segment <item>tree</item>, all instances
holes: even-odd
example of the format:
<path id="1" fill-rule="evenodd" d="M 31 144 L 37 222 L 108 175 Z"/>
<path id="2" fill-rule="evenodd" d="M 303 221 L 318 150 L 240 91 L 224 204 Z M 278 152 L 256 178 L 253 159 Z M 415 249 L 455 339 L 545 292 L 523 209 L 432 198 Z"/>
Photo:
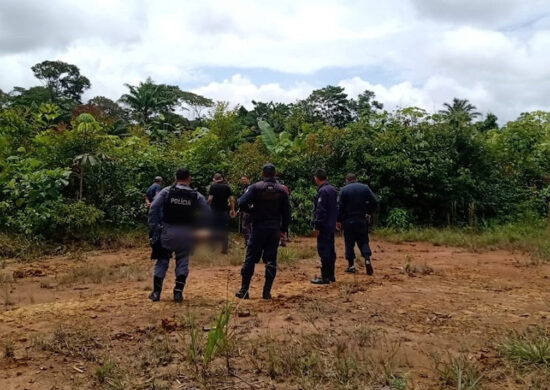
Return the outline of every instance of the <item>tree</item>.
<path id="1" fill-rule="evenodd" d="M 85 113 L 78 116 L 76 119 L 77 126 L 76 131 L 82 142 L 82 147 L 83 153 L 76 156 L 73 160 L 74 165 L 78 169 L 79 183 L 79 200 L 82 200 L 83 194 L 83 186 L 85 167 L 93 167 L 97 165 L 101 162 L 101 158 L 99 155 L 95 154 L 92 145 L 92 141 L 94 137 L 100 129 L 100 126 L 92 115 Z"/>
<path id="2" fill-rule="evenodd" d="M 497 124 L 498 119 L 496 115 L 492 113 L 488 113 L 483 121 L 481 121 L 477 123 L 477 127 L 480 132 L 486 132 L 490 130 L 496 129 L 498 130 L 499 129 L 498 122 Z"/>
<path id="3" fill-rule="evenodd" d="M 469 103 L 468 99 L 463 99 L 453 98 L 452 104 L 444 103 L 445 109 L 439 111 L 442 115 L 450 124 L 454 126 L 458 126 L 464 124 L 468 124 L 472 122 L 472 120 L 481 115 L 481 113 L 477 112 L 475 106 Z"/>
<path id="4" fill-rule="evenodd" d="M 212 106 L 211 100 L 187 91 L 183 91 L 177 86 L 162 84 L 156 84 L 149 78 L 144 82 L 140 82 L 138 86 L 134 86 L 129 84 L 125 84 L 129 91 L 127 94 L 122 95 L 119 101 L 129 108 L 135 120 L 142 125 L 148 125 L 153 118 L 162 114 L 171 113 L 175 112 L 177 108 L 184 110 L 193 110 L 193 114 L 200 116 L 201 107 Z"/>
<path id="5" fill-rule="evenodd" d="M 116 135 L 120 136 L 126 134 L 128 123 L 128 113 L 117 103 L 103 96 L 98 96 L 91 99 L 85 104 L 75 106 L 72 111 L 72 117 L 73 119 L 84 113 L 91 114 L 100 124 L 108 134 Z"/>
<path id="6" fill-rule="evenodd" d="M 364 92 L 358 95 L 357 101 L 355 101 L 355 109 L 357 117 L 362 120 L 368 120 L 375 111 L 376 110 L 383 110 L 383 104 L 374 99 L 375 93 L 366 89 Z"/>
<path id="7" fill-rule="evenodd" d="M 91 87 L 89 79 L 81 75 L 77 66 L 60 61 L 44 61 L 35 65 L 31 68 L 34 73 L 35 77 L 44 82 L 49 93 L 51 102 L 57 103 L 61 100 L 67 100 L 80 103 L 83 92 Z"/>
<path id="8" fill-rule="evenodd" d="M 35 131 L 42 131 L 50 129 L 54 129 L 59 123 L 62 114 L 60 109 L 57 105 L 53 104 L 43 104 L 32 114 L 33 120 L 33 126 Z"/>
<path id="9" fill-rule="evenodd" d="M 190 111 L 192 117 L 196 120 L 202 119 L 204 109 L 213 107 L 214 103 L 211 99 L 186 91 L 180 91 L 178 92 L 180 101 L 184 109 Z"/>
<path id="10" fill-rule="evenodd" d="M 314 119 L 319 119 L 332 126 L 343 128 L 354 119 L 353 106 L 353 102 L 348 99 L 343 87 L 333 86 L 330 85 L 322 89 L 314 90 L 304 102 L 304 107 L 307 115 Z"/>
<path id="11" fill-rule="evenodd" d="M 116 102 L 106 97 L 102 96 L 96 96 L 88 101 L 88 105 L 95 107 L 99 109 L 103 117 L 112 121 L 119 119 L 126 119 L 127 114 L 123 108 Z"/>
<path id="12" fill-rule="evenodd" d="M 290 112 L 289 106 L 285 104 L 281 103 L 277 103 L 272 101 L 267 103 L 252 101 L 254 105 L 254 109 L 255 117 L 256 121 L 266 121 L 272 125 L 275 132 L 278 133 L 284 130 L 284 123 Z"/>
<path id="13" fill-rule="evenodd" d="M 32 88 L 27 89 L 20 87 L 14 87 L 13 91 L 9 95 L 9 100 L 12 106 L 23 106 L 36 108 L 43 104 L 51 103 L 50 94 L 47 88 L 41 86 L 31 87 Z"/>
<path id="14" fill-rule="evenodd" d="M 133 117 L 139 123 L 144 125 L 148 124 L 152 117 L 163 111 L 171 110 L 175 107 L 177 99 L 173 96 L 169 96 L 161 85 L 155 84 L 149 77 L 145 82 L 140 82 L 138 86 L 134 86 L 129 84 L 124 85 L 129 89 L 129 93 L 122 95 L 119 101 L 129 107 Z"/>
<path id="15" fill-rule="evenodd" d="M 6 106 L 7 105 L 9 96 L 0 89 L 0 109 Z"/>

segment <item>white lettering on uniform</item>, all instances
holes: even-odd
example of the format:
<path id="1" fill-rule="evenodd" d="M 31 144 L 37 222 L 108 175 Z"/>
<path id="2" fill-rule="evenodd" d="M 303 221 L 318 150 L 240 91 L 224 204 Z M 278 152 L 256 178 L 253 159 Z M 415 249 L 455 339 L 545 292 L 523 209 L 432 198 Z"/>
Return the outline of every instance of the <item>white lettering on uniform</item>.
<path id="1" fill-rule="evenodd" d="M 186 206 L 191 206 L 191 200 L 187 199 L 175 198 L 171 198 L 171 204 L 174 204 Z"/>

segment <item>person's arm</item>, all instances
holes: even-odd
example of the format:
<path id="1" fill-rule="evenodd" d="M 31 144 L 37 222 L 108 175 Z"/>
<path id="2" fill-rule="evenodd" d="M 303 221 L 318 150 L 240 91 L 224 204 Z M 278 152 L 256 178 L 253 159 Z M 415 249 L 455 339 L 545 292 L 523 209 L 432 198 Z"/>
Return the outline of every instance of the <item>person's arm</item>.
<path id="1" fill-rule="evenodd" d="M 146 194 L 144 198 L 147 209 L 148 208 L 150 208 L 151 204 L 147 195 Z"/>
<path id="2" fill-rule="evenodd" d="M 281 228 L 281 233 L 284 234 L 288 232 L 288 227 L 290 222 L 291 212 L 290 207 L 289 196 L 285 193 L 283 197 L 282 211 Z"/>
<path id="3" fill-rule="evenodd" d="M 229 197 L 230 213 L 231 218 L 234 218 L 236 214 L 235 209 L 235 200 L 233 196 L 232 195 Z"/>
<path id="4" fill-rule="evenodd" d="M 200 193 L 198 193 L 197 196 L 198 205 L 201 213 L 201 215 L 204 219 L 208 219 L 210 217 L 211 211 L 211 210 L 207 201 L 204 196 Z"/>
<path id="5" fill-rule="evenodd" d="M 375 195 L 370 188 L 370 187 L 367 186 L 366 202 L 367 210 L 367 214 L 370 215 L 376 210 L 377 204 L 377 200 Z"/>
<path id="6" fill-rule="evenodd" d="M 254 186 L 252 185 L 250 186 L 249 186 L 246 192 L 239 198 L 237 202 L 240 210 L 244 212 L 249 213 L 253 212 L 253 203 L 252 205 L 254 198 Z"/>
<path id="7" fill-rule="evenodd" d="M 317 202 L 314 213 L 314 230 L 319 231 L 327 218 L 328 212 L 326 205 L 327 199 L 327 195 L 320 191 L 318 195 Z"/>
<path id="8" fill-rule="evenodd" d="M 340 223 L 342 222 L 344 215 L 344 211 L 346 203 L 346 198 L 345 191 L 343 190 L 339 193 L 337 205 L 338 209 L 337 216 L 337 222 Z"/>
<path id="9" fill-rule="evenodd" d="M 162 214 L 164 202 L 168 193 L 168 189 L 164 191 L 160 191 L 153 201 L 150 206 L 148 217 L 148 223 L 151 230 L 161 225 L 163 216 Z"/>
<path id="10" fill-rule="evenodd" d="M 207 204 L 210 205 L 212 204 L 213 198 L 213 187 L 212 184 L 209 188 L 208 193 L 208 197 Z M 202 197 L 202 194 L 201 195 Z"/>
<path id="11" fill-rule="evenodd" d="M 343 201 L 344 195 L 343 191 L 339 191 L 341 192 L 337 195 L 337 215 L 336 228 L 339 232 L 340 231 L 342 227 L 343 213 Z"/>

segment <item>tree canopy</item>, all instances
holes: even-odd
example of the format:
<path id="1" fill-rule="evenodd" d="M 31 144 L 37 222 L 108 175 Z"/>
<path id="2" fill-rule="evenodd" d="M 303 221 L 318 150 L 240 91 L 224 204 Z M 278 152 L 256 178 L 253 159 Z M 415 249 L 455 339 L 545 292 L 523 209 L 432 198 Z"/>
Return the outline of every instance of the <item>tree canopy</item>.
<path id="1" fill-rule="evenodd" d="M 375 224 L 395 226 L 427 225 L 478 226 L 529 218 L 535 220 L 547 217 L 550 192 L 550 113 L 541 111 L 526 113 L 500 127 L 494 114 L 481 115 L 467 99 L 455 98 L 434 114 L 417 107 L 405 107 L 392 111 L 385 110 L 372 91 L 365 91 L 356 98 L 349 98 L 342 87 L 330 86 L 315 90 L 306 98 L 289 104 L 254 101 L 251 107 L 234 107 L 182 90 L 177 86 L 156 83 L 150 79 L 127 87 L 128 91 L 117 102 L 99 95 L 81 104 L 81 94 L 89 85 L 76 66 L 53 61 L 46 61 L 32 68 L 46 85 L 14 89 L 9 93 L 0 93 L 0 225 L 5 232 L 45 238 L 77 238 L 100 226 L 140 226 L 146 217 L 142 194 L 155 176 L 171 177 L 178 166 L 185 165 L 191 169 L 194 186 L 204 192 L 214 172 L 222 172 L 234 186 L 241 175 L 250 175 L 252 180 L 258 179 L 262 164 L 269 161 L 276 165 L 281 179 L 290 188 L 293 230 L 297 232 L 308 230 L 315 187 L 311 179 L 312 169 L 324 167 L 333 186 L 342 187 L 346 173 L 354 172 L 377 193 L 380 205 L 375 217 Z"/>
<path id="2" fill-rule="evenodd" d="M 88 78 L 80 74 L 80 70 L 77 66 L 60 61 L 44 61 L 35 65 L 31 68 L 36 78 L 44 82 L 50 97 L 50 102 L 55 103 L 62 99 L 65 99 L 80 103 L 83 92 L 92 86 Z"/>

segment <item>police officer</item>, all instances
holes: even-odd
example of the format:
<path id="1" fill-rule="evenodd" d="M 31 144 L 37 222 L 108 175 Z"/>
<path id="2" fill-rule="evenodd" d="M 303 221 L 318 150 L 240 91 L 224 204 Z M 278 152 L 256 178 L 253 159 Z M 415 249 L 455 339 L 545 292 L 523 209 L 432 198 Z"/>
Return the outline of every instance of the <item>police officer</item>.
<path id="1" fill-rule="evenodd" d="M 369 244 L 368 227 L 373 211 L 376 209 L 377 201 L 375 196 L 368 185 L 357 182 L 356 174 L 350 173 L 346 177 L 346 184 L 341 190 L 339 200 L 339 204 L 338 225 L 343 227 L 345 244 L 345 256 L 348 261 L 348 266 L 345 272 L 350 273 L 355 273 L 355 257 L 354 248 L 356 243 L 365 262 L 366 272 L 369 276 L 373 274 L 373 270 L 370 258 L 371 256 L 371 250 Z"/>
<path id="2" fill-rule="evenodd" d="M 314 174 L 314 179 L 318 188 L 317 193 L 314 199 L 314 211 L 313 215 L 314 231 L 314 235 L 317 239 L 317 250 L 321 260 L 321 276 L 310 280 L 314 284 L 328 284 L 335 281 L 335 263 L 336 259 L 335 244 L 335 234 L 337 215 L 337 191 L 327 182 L 327 172 L 323 169 L 317 169 Z"/>
<path id="3" fill-rule="evenodd" d="M 262 295 L 263 299 L 271 299 L 271 288 L 276 275 L 277 268 L 276 264 L 279 242 L 282 232 L 287 231 L 290 218 L 289 198 L 282 186 L 275 181 L 276 170 L 273 164 L 268 163 L 263 166 L 262 171 L 263 180 L 250 186 L 244 195 L 238 199 L 238 204 L 241 210 L 250 214 L 252 229 L 241 271 L 242 281 L 241 289 L 236 293 L 236 297 L 242 299 L 248 299 L 250 282 L 254 272 L 255 265 L 262 257 L 265 264 L 265 281 Z"/>
<path id="4" fill-rule="evenodd" d="M 165 275 L 169 265 L 169 260 L 174 252 L 176 265 L 175 269 L 176 281 L 173 293 L 174 301 L 179 302 L 183 300 L 182 292 L 184 288 L 188 274 L 189 255 L 192 248 L 193 229 L 201 218 L 207 217 L 209 213 L 209 208 L 203 195 L 189 187 L 191 179 L 189 170 L 185 168 L 177 169 L 174 184 L 161 190 L 152 203 L 150 209 L 148 221 L 151 232 L 162 228 L 160 235 L 160 248 L 157 255 L 154 269 L 153 290 L 149 297 L 153 301 L 159 301 Z"/>
<path id="5" fill-rule="evenodd" d="M 151 204 L 156 196 L 161 190 L 162 188 L 163 180 L 161 176 L 156 176 L 154 180 L 154 183 L 147 189 L 145 197 L 145 201 L 147 209 L 149 209 L 151 205 Z"/>
<path id="6" fill-rule="evenodd" d="M 213 182 L 209 188 L 208 199 L 207 201 L 211 208 L 211 214 L 213 234 L 211 244 L 214 250 L 215 243 L 222 241 L 222 254 L 228 254 L 229 232 L 229 217 L 234 218 L 235 216 L 235 203 L 230 186 L 224 182 L 223 176 L 219 173 L 216 173 L 213 178 Z"/>

